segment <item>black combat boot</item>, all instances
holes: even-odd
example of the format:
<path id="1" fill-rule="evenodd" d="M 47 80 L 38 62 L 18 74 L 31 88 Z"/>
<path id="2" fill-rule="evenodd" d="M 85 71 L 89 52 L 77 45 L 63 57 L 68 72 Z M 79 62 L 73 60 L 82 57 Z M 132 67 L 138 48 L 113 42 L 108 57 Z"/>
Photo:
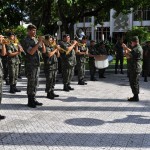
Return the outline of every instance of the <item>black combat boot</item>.
<path id="1" fill-rule="evenodd" d="M 70 91 L 67 84 L 64 84 L 64 86 L 63 90 L 67 92 L 69 92 Z"/>
<path id="2" fill-rule="evenodd" d="M 16 84 L 14 84 L 14 88 L 15 92 L 21 92 L 21 90 L 17 89 Z"/>
<path id="3" fill-rule="evenodd" d="M 35 108 L 36 108 L 36 105 L 34 100 L 34 96 L 32 95 L 28 95 L 28 105 L 27 103 L 28 107 Z"/>
<path id="4" fill-rule="evenodd" d="M 82 79 L 78 81 L 78 84 L 81 85 L 87 85 L 87 83 L 83 80 L 85 79 Z"/>
<path id="5" fill-rule="evenodd" d="M 73 90 L 75 89 L 71 87 L 69 83 L 68 86 L 69 90 Z"/>
<path id="6" fill-rule="evenodd" d="M 43 103 L 38 102 L 34 97 L 34 99 L 35 105 L 40 106 L 44 105 L 43 104 Z"/>
<path id="7" fill-rule="evenodd" d="M 55 94 L 53 89 L 51 92 L 54 97 L 59 97 L 59 95 Z"/>
<path id="8" fill-rule="evenodd" d="M 35 97 L 35 95 L 33 95 L 33 98 L 35 105 L 42 106 L 44 104 L 39 102 L 38 102 Z"/>
<path id="9" fill-rule="evenodd" d="M 135 101 L 139 101 L 139 98 L 138 94 L 134 94 L 134 99 Z"/>
<path id="10" fill-rule="evenodd" d="M 51 91 L 47 93 L 47 98 L 52 99 L 54 99 L 54 94 L 53 96 L 52 91 Z"/>
<path id="11" fill-rule="evenodd" d="M 16 93 L 14 85 L 10 85 L 10 93 Z"/>
<path id="12" fill-rule="evenodd" d="M 133 94 L 135 95 L 127 100 L 129 101 L 139 101 L 139 97 L 138 94 Z"/>
<path id="13" fill-rule="evenodd" d="M 83 80 L 79 80 L 78 83 L 78 85 L 85 85 L 85 82 Z"/>
<path id="14" fill-rule="evenodd" d="M 0 120 L 1 120 L 5 119 L 5 116 L 0 115 Z"/>
<path id="15" fill-rule="evenodd" d="M 134 97 L 130 97 L 129 99 L 128 97 L 128 101 L 134 101 Z"/>

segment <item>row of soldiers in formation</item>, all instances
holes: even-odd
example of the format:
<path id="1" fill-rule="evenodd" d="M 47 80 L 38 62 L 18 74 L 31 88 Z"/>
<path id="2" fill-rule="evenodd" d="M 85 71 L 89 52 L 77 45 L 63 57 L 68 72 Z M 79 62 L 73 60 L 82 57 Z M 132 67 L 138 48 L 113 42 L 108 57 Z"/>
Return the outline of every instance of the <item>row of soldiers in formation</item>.
<path id="1" fill-rule="evenodd" d="M 20 90 L 16 87 L 18 75 L 19 65 L 20 63 L 19 58 L 19 54 L 23 52 L 25 53 L 25 74 L 27 78 L 27 85 L 28 107 L 34 108 L 38 105 L 42 105 L 42 103 L 38 102 L 35 97 L 38 85 L 38 79 L 40 63 L 40 54 L 41 52 L 44 60 L 44 70 L 46 78 L 46 87 L 45 91 L 47 92 L 47 98 L 51 99 L 60 96 L 54 93 L 54 89 L 56 78 L 58 67 L 58 57 L 62 58 L 61 59 L 62 72 L 63 84 L 64 85 L 63 90 L 67 92 L 74 90 L 70 85 L 72 78 L 74 73 L 75 65 L 77 66 L 78 74 L 78 85 L 85 85 L 87 84 L 84 79 L 85 71 L 85 66 L 86 56 L 89 56 L 89 63 L 91 78 L 92 82 L 96 80 L 94 76 L 96 70 L 94 60 L 97 55 L 107 55 L 107 51 L 103 42 L 100 43 L 98 47 L 99 48 L 95 47 L 95 41 L 91 41 L 89 49 L 86 44 L 87 42 L 87 37 L 83 35 L 81 42 L 75 40 L 71 42 L 70 36 L 66 34 L 63 36 L 63 40 L 59 42 L 59 45 L 55 43 L 54 37 L 47 35 L 36 38 L 36 26 L 30 24 L 27 28 L 27 37 L 23 41 L 21 45 L 19 43 L 15 44 L 15 35 L 12 33 L 10 33 L 8 42 L 3 36 L 0 36 L 0 40 L 1 48 L 0 46 L 1 55 L 8 55 L 8 69 L 9 75 L 10 93 L 20 92 Z M 2 80 L 3 82 L 2 75 L 2 64 L 0 59 L 0 69 L 1 73 L 0 84 L 0 98 L 2 98 Z M 100 69 L 100 78 L 104 78 L 105 67 L 104 69 Z M 133 94 L 135 90 L 137 95 L 138 88 L 133 86 Z M 121 43 L 122 51 L 123 49 L 127 50 L 127 47 Z M 123 73 L 123 68 L 121 68 L 121 73 Z M 131 98 L 130 100 L 135 100 L 135 98 Z M 119 51 L 119 55 L 123 53 Z M 142 55 L 139 56 L 139 60 Z M 131 71 L 132 69 L 127 68 Z M 132 54 L 135 58 L 134 54 Z M 129 79 L 133 84 L 133 82 Z M 117 64 L 116 67 L 117 70 Z M 117 45 L 116 48 L 117 50 Z"/>
<path id="2" fill-rule="evenodd" d="M 86 56 L 90 57 L 91 79 L 93 81 L 97 80 L 94 78 L 95 70 L 94 58 L 97 55 L 107 55 L 107 51 L 103 42 L 100 44 L 98 49 L 95 49 L 94 44 L 95 46 L 95 41 L 91 41 L 89 49 L 86 44 L 87 42 L 87 36 L 82 37 L 80 42 L 75 40 L 71 41 L 69 35 L 65 34 L 62 41 L 60 41 L 58 45 L 55 40 L 52 36 L 48 35 L 36 37 L 36 26 L 32 25 L 27 26 L 27 37 L 20 43 L 16 42 L 16 38 L 14 33 L 10 33 L 6 39 L 1 34 L 0 39 L 0 45 L 1 45 L 0 49 L 2 57 L 7 55 L 10 90 L 10 93 L 22 92 L 16 87 L 18 78 L 19 66 L 20 62 L 19 55 L 24 52 L 25 56 L 25 74 L 27 78 L 27 85 L 28 107 L 34 108 L 38 105 L 42 105 L 42 103 L 38 102 L 35 97 L 38 85 L 38 81 L 40 62 L 40 54 L 41 52 L 43 57 L 44 63 L 44 71 L 46 78 L 46 87 L 45 91 L 47 94 L 47 98 L 51 99 L 60 96 L 54 93 L 54 89 L 58 68 L 58 56 L 61 60 L 62 74 L 63 84 L 64 85 L 63 90 L 67 92 L 74 89 L 70 86 L 71 82 L 74 72 L 75 66 L 77 66 L 78 74 L 78 85 L 87 85 L 84 78 L 85 74 L 85 68 Z M 2 99 L 2 80 L 3 82 L 2 75 L 3 75 L 2 71 L 2 63 L 0 58 L 1 66 L 1 80 L 0 78 L 1 88 L 0 96 Z M 104 69 L 100 69 L 100 78 L 104 78 Z"/>

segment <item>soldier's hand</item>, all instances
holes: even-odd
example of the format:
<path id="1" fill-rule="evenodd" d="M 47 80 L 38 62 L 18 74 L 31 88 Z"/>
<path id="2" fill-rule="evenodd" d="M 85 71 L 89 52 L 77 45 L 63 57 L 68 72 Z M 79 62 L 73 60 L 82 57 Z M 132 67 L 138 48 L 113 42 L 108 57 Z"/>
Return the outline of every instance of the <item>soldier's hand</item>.
<path id="1" fill-rule="evenodd" d="M 89 54 L 87 50 L 85 54 L 88 55 Z"/>
<path id="2" fill-rule="evenodd" d="M 56 45 L 56 47 L 59 51 L 60 48 L 60 45 Z"/>
<path id="3" fill-rule="evenodd" d="M 0 36 L 0 42 L 2 45 L 4 37 L 1 35 Z"/>
<path id="4" fill-rule="evenodd" d="M 24 52 L 24 51 L 21 45 L 18 45 L 18 51 L 20 52 Z"/>
<path id="5" fill-rule="evenodd" d="M 74 46 L 75 45 L 78 43 L 75 39 L 73 42 Z"/>
<path id="6" fill-rule="evenodd" d="M 38 43 L 39 41 L 42 45 L 43 41 L 43 37 L 41 36 L 38 37 Z"/>
<path id="7" fill-rule="evenodd" d="M 126 44 L 123 43 L 122 46 L 125 50 L 127 48 Z"/>

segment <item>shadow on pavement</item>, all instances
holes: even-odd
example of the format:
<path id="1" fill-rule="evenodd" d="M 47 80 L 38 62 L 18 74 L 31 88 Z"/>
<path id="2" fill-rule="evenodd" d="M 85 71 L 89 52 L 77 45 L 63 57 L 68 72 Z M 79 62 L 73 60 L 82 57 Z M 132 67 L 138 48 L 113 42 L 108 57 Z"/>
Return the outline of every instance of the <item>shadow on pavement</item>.
<path id="1" fill-rule="evenodd" d="M 40 146 L 65 146 L 69 147 L 71 146 L 90 147 L 94 147 L 98 148 L 106 147 L 110 147 L 112 146 L 118 148 L 116 147 L 122 148 L 120 147 L 129 148 L 150 148 L 150 144 L 145 143 L 144 144 L 142 139 L 150 139 L 150 134 L 144 134 L 136 133 L 138 134 L 129 133 L 125 134 L 121 133 L 122 134 L 116 133 L 62 133 L 34 133 L 19 133 L 12 132 L 8 133 L 1 133 L 0 138 L 0 145 L 6 146 L 6 145 L 10 146 L 11 145 L 20 145 L 35 146 L 33 145 Z"/>
<path id="2" fill-rule="evenodd" d="M 70 125 L 77 126 L 99 126 L 107 123 L 111 124 L 112 122 L 112 124 L 117 123 L 127 123 L 142 124 L 150 124 L 150 120 L 149 117 L 148 116 L 136 115 L 127 115 L 127 117 L 119 119 L 116 119 L 112 121 L 105 121 L 97 119 L 91 118 L 74 118 L 66 120 L 65 119 L 65 123 Z M 146 118 L 147 116 L 148 118 Z"/>
<path id="3" fill-rule="evenodd" d="M 109 123 L 128 123 L 143 124 L 150 124 L 150 119 L 147 119 L 145 118 L 149 116 L 135 115 L 127 115 L 127 117 L 126 118 L 116 119 L 112 121 L 106 122 Z"/>
<path id="4" fill-rule="evenodd" d="M 80 112 L 85 111 L 94 111 L 92 112 L 99 111 L 97 112 L 101 111 L 105 112 L 109 111 L 116 112 L 129 112 L 127 111 L 132 112 L 150 112 L 150 111 L 149 107 L 142 106 L 138 107 L 133 107 L 135 106 L 130 107 L 124 106 L 123 107 L 115 106 L 109 107 L 111 106 L 106 107 L 102 106 L 93 106 L 95 107 L 91 106 L 44 106 L 43 104 L 43 106 L 35 108 L 36 109 L 28 108 L 28 109 L 25 107 L 20 107 L 21 110 L 26 110 L 31 109 L 35 111 L 37 110 L 38 112 L 39 110 L 46 111 L 82 111 Z M 14 104 L 1 104 L 0 107 L 1 110 L 6 110 L 10 108 L 14 110 L 17 110 L 18 109 L 18 105 L 22 105 L 20 104 L 16 104 L 12 103 Z M 42 102 L 44 101 L 40 100 L 38 101 Z M 24 101 L 27 102 L 27 100 Z M 21 99 L 20 102 L 21 104 Z"/>

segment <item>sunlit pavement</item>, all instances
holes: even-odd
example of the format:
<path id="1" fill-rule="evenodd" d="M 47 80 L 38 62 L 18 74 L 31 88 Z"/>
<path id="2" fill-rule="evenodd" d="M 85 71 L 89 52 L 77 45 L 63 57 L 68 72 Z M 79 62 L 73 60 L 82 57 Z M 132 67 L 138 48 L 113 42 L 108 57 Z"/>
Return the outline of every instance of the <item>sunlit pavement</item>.
<path id="1" fill-rule="evenodd" d="M 0 107 L 0 114 L 5 115 L 7 119 L 0 121 L 0 150 L 109 150 L 133 150 L 150 149 L 150 82 L 143 82 L 142 76 L 140 79 L 140 102 L 128 102 L 126 98 L 132 96 L 128 80 L 125 73 L 124 75 L 120 74 L 115 75 L 113 72 L 106 72 L 106 78 L 98 81 L 89 81 L 89 74 L 86 75 L 88 84 L 84 86 L 78 84 L 75 76 L 71 86 L 76 90 L 69 92 L 62 91 L 63 87 L 60 76 L 58 78 L 59 82 L 55 86 L 55 92 L 61 96 L 52 100 L 46 98 L 45 87 L 45 82 L 44 75 L 41 73 L 40 84 L 37 94 L 37 100 L 43 103 L 43 106 L 33 109 L 26 106 L 27 102 L 26 89 L 26 80 L 25 76 L 21 81 L 19 78 L 18 86 L 22 91 L 21 93 L 13 94 L 9 94 L 9 86 L 4 85 L 2 105 Z"/>

